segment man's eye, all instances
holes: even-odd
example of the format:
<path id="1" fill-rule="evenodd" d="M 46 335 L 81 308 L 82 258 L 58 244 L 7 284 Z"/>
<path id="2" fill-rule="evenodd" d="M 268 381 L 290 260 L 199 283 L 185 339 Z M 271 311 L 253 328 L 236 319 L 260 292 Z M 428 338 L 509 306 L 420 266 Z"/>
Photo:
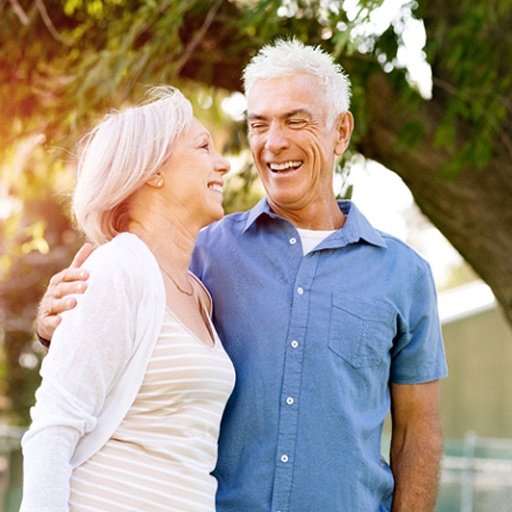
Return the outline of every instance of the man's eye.
<path id="1" fill-rule="evenodd" d="M 264 128 L 264 123 L 250 123 L 249 125 L 249 129 L 252 130 L 256 130 Z"/>
<path id="2" fill-rule="evenodd" d="M 304 125 L 306 121 L 302 119 L 293 119 L 289 120 L 288 124 L 293 127 L 303 126 Z"/>

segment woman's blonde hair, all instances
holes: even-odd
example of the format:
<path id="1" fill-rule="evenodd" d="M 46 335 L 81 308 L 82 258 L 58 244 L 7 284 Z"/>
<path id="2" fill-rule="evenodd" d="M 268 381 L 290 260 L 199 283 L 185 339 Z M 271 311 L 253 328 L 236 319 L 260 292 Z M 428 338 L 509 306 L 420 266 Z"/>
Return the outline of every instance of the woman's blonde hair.
<path id="1" fill-rule="evenodd" d="M 126 231 L 129 220 L 128 198 L 139 188 L 158 172 L 171 153 L 176 139 L 190 127 L 193 117 L 192 106 L 178 89 L 168 86 L 158 86 L 150 89 L 144 102 L 138 106 L 111 112 L 90 132 L 81 141 L 82 149 L 78 165 L 77 183 L 73 198 L 73 211 L 77 224 L 91 242 L 98 245 L 106 242 L 122 231 Z"/>

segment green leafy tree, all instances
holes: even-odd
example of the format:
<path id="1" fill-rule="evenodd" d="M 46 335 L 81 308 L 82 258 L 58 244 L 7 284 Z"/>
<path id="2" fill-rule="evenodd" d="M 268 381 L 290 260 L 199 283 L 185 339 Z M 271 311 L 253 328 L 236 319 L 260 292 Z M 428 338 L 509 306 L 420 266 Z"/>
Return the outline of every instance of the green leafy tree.
<path id="1" fill-rule="evenodd" d="M 31 137 L 12 151 L 1 169 L 0 193 L 2 197 L 2 210 L 0 217 L 0 331 L 3 342 L 5 360 L 0 391 L 8 400 L 0 405 L 9 410 L 10 420 L 15 424 L 26 424 L 28 420 L 28 408 L 32 403 L 35 388 L 38 384 L 37 370 L 42 349 L 34 342 L 33 323 L 37 303 L 51 275 L 68 264 L 70 253 L 79 247 L 80 240 L 70 224 L 64 204 L 65 197 L 51 192 L 65 186 L 66 175 L 62 172 L 61 165 L 56 164 L 52 167 L 54 172 L 48 172 L 46 165 L 47 161 L 36 137 Z"/>
<path id="2" fill-rule="evenodd" d="M 233 153 L 246 146 L 243 124 L 227 120 L 219 107 L 220 101 L 241 88 L 240 72 L 253 54 L 277 36 L 294 36 L 332 52 L 349 73 L 353 83 L 353 108 L 357 124 L 351 151 L 377 161 L 400 175 L 409 187 L 421 209 L 490 286 L 512 323 L 512 177 L 512 71 L 510 61 L 512 45 L 512 0 L 413 1 L 406 3 L 386 28 L 374 28 L 382 0 L 363 0 L 343 3 L 325 0 L 11 0 L 0 2 L 0 105 L 0 170 L 2 198 L 12 203 L 10 216 L 0 215 L 0 262 L 3 282 L 0 286 L 8 378 L 33 340 L 31 321 L 38 298 L 54 269 L 65 265 L 78 244 L 67 217 L 64 197 L 73 183 L 65 170 L 73 152 L 73 143 L 96 118 L 111 108 L 140 97 L 145 86 L 157 83 L 173 83 L 184 89 L 194 102 L 197 115 L 218 133 L 218 141 Z M 411 19 L 422 20 L 427 34 L 426 57 L 432 69 L 432 97 L 423 97 L 400 62 L 405 36 L 404 28 Z M 244 191 L 255 201 L 254 172 L 246 166 L 235 193 L 228 192 L 229 208 L 243 208 Z M 13 316 L 24 319 L 20 345 L 9 332 Z M 28 155 L 13 173 L 13 163 L 24 150 Z M 32 271 L 33 281 L 21 278 Z"/>

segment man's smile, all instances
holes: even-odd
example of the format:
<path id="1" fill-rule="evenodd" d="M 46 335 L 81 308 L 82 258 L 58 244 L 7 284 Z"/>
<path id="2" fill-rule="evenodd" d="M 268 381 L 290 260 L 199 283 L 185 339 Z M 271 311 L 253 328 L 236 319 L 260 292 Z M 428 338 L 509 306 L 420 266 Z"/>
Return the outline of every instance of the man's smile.
<path id="1" fill-rule="evenodd" d="M 300 167 L 303 163 L 303 161 L 286 161 L 288 162 L 278 163 L 269 163 L 268 166 L 272 172 L 281 172 L 291 170 L 295 170 Z"/>

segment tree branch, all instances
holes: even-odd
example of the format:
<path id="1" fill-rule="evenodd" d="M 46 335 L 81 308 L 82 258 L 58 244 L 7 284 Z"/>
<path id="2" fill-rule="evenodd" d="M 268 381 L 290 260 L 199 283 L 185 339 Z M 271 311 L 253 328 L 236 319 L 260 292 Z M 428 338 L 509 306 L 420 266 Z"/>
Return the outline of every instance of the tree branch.
<path id="1" fill-rule="evenodd" d="M 16 15 L 22 24 L 22 25 L 27 26 L 30 24 L 30 20 L 27 15 L 23 9 L 19 4 L 17 0 L 9 0 L 9 2 L 13 11 Z"/>
<path id="2" fill-rule="evenodd" d="M 43 21 L 48 30 L 53 37 L 58 41 L 68 46 L 72 46 L 72 41 L 62 37 L 56 29 L 49 15 L 43 0 L 35 0 L 35 3 Z M 11 1 L 17 1 L 13 0 Z"/>
<path id="3" fill-rule="evenodd" d="M 197 47 L 205 35 L 212 23 L 216 14 L 220 8 L 220 7 L 224 0 L 217 0 L 210 9 L 206 16 L 202 26 L 200 28 L 194 35 L 190 42 L 188 44 L 181 58 L 178 60 L 176 69 L 177 75 L 185 65 L 192 55 L 194 51 Z"/>

